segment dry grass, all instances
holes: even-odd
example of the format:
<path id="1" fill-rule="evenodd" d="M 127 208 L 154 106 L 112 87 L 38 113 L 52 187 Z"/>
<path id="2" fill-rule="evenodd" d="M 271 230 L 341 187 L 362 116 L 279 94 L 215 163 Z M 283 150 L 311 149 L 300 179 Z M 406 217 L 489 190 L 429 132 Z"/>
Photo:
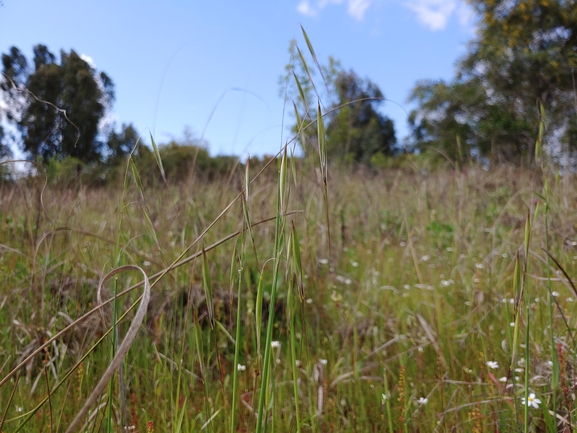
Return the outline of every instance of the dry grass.
<path id="1" fill-rule="evenodd" d="M 156 431 L 254 431 L 263 369 L 270 368 L 265 401 L 267 424 L 277 431 L 295 431 L 298 417 L 302 431 L 497 431 L 523 429 L 524 407 L 520 401 L 527 387 L 542 401 L 539 409 L 530 409 L 528 422 L 538 432 L 554 425 L 552 410 L 566 427 L 575 415 L 573 397 L 575 345 L 571 338 L 576 295 L 542 249 L 546 247 L 571 276 L 575 272 L 577 215 L 573 210 L 577 192 L 573 178 L 562 179 L 563 186 L 539 173 L 504 166 L 489 171 L 473 166 L 458 172 L 449 169 L 427 172 L 421 167 L 383 173 L 329 170 L 328 198 L 331 241 L 329 245 L 323 183 L 317 171 L 301 163 L 290 177 L 282 249 L 275 242 L 275 221 L 262 222 L 277 215 L 278 174 L 273 166 L 251 184 L 247 216 L 253 225 L 254 245 L 247 231 L 219 244 L 222 239 L 247 227 L 240 199 L 219 219 L 220 214 L 241 192 L 243 173 L 225 181 L 203 182 L 191 178 L 186 184 L 141 191 L 132 179 L 117 189 L 44 190 L 34 182 L 0 186 L 0 279 L 0 354 L 1 378 L 57 332 L 98 304 L 97 287 L 103 275 L 120 265 L 140 265 L 154 282 L 145 322 L 124 361 L 122 375 L 114 377 L 111 396 L 97 400 L 83 421 L 94 432 L 110 418 L 116 432 L 124 425 L 144 432 L 151 421 Z M 0 401 L 7 402 L 4 429 L 11 432 L 30 414 L 22 431 L 65 431 L 111 362 L 112 336 L 93 346 L 112 326 L 113 309 L 106 307 L 46 346 L 0 387 Z M 201 256 L 167 272 L 158 282 L 152 277 L 167 268 L 196 241 L 188 257 L 217 242 L 206 254 L 216 326 L 210 327 Z M 522 296 L 514 291 L 516 254 L 523 264 L 528 213 L 531 238 Z M 271 307 L 275 312 L 271 338 L 281 345 L 271 350 L 271 364 L 264 366 L 261 352 Z M 106 286 L 107 297 L 141 281 L 136 272 L 124 272 Z M 121 316 L 140 295 L 133 291 L 117 300 L 116 310 Z M 274 309 L 270 301 L 276 255 L 280 265 Z M 298 297 L 296 263 L 300 261 L 305 297 Z M 117 328 L 121 339 L 135 315 L 130 311 Z M 256 328 L 259 286 L 263 295 L 261 330 Z M 520 330 L 515 364 L 510 372 L 515 329 Z M 288 238 L 298 238 L 301 260 L 296 260 Z M 516 312 L 510 298 L 521 305 L 516 327 L 511 327 Z M 235 340 L 239 343 L 238 363 L 247 369 L 236 369 Z M 291 352 L 293 347 L 299 368 L 292 369 Z M 233 371 L 237 370 L 238 386 L 233 388 Z M 237 316 L 240 320 L 240 341 L 236 336 Z M 197 240 L 215 219 L 215 226 Z"/>

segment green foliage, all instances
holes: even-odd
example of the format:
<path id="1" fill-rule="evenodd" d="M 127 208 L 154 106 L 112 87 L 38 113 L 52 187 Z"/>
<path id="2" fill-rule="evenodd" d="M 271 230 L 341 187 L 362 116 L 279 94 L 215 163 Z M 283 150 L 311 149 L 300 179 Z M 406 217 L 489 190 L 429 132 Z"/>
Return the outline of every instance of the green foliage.
<path id="1" fill-rule="evenodd" d="M 306 59 L 293 40 L 290 45 L 291 62 L 285 67 L 287 74 L 278 81 L 281 87 L 281 95 L 292 101 L 294 105 L 296 122 L 292 131 L 299 136 L 299 142 L 305 155 L 316 155 L 318 151 L 318 136 L 313 125 L 317 121 L 319 101 L 324 112 L 329 114 L 325 119 L 326 143 L 327 158 L 347 163 L 351 162 L 369 164 L 372 156 L 381 153 L 387 155 L 393 154 L 396 141 L 393 122 L 377 110 L 385 98 L 378 86 L 369 80 L 359 78 L 353 70 L 345 71 L 336 59 L 329 57 L 326 65 L 319 63 L 314 51 L 310 50 L 316 70 L 310 67 Z M 315 85 L 312 80 L 319 72 L 322 78 L 323 86 Z M 305 33 L 305 38 L 310 49 L 310 42 Z M 295 50 L 299 55 L 294 55 Z"/>
<path id="2" fill-rule="evenodd" d="M 137 154 L 140 147 L 136 147 L 140 140 L 139 135 L 137 131 L 132 124 L 127 124 L 123 123 L 119 132 L 113 128 L 109 133 L 107 139 L 107 145 L 110 153 L 107 158 L 110 163 L 114 164 L 120 161 L 134 150 Z"/>
<path id="3" fill-rule="evenodd" d="M 338 98 L 338 112 L 330 119 L 327 129 L 327 153 L 329 157 L 368 164 L 374 155 L 392 155 L 396 141 L 394 127 L 392 121 L 377 111 L 378 107 L 383 101 L 384 96 L 378 87 L 369 80 L 362 80 L 352 70 L 348 72 L 341 71 L 334 83 Z"/>
<path id="4" fill-rule="evenodd" d="M 211 157 L 207 149 L 207 143 L 199 140 L 187 129 L 181 139 L 172 139 L 169 143 L 159 145 L 158 150 L 166 178 L 168 183 L 181 183 L 186 181 L 192 176 L 198 176 L 210 180 L 230 175 L 239 164 L 238 158 L 234 156 L 221 156 Z M 138 152 L 134 158 L 141 176 L 149 183 L 164 182 L 153 153 L 147 146 L 138 146 Z"/>
<path id="5" fill-rule="evenodd" d="M 21 135 L 22 149 L 33 159 L 40 157 L 45 161 L 53 157 L 63 158 L 69 156 L 88 163 L 101 161 L 105 153 L 104 144 L 97 138 L 99 123 L 114 99 L 113 84 L 110 78 L 103 72 L 98 73 L 73 50 L 69 52 L 61 51 L 59 64 L 54 56 L 45 45 L 38 45 L 34 47 L 33 69 L 18 48 L 11 47 L 9 54 L 2 54 L 3 70 L 6 78 L 0 85 L 4 97 L 10 108 L 7 114 L 8 120 L 15 124 Z"/>
<path id="6" fill-rule="evenodd" d="M 12 157 L 12 152 L 9 145 L 8 135 L 5 131 L 4 127 L 0 124 L 0 160 L 1 160 Z"/>
<path id="7" fill-rule="evenodd" d="M 570 150 L 575 142 L 577 118 L 575 113 L 573 72 L 577 64 L 577 9 L 574 1 L 524 0 L 509 2 L 494 0 L 472 0 L 473 5 L 480 17 L 478 37 L 472 44 L 468 54 L 459 64 L 456 78 L 451 83 L 426 81 L 416 84 L 410 99 L 420 106 L 410 114 L 414 147 L 421 149 L 435 147 L 454 159 L 467 159 L 470 155 L 489 158 L 493 161 L 532 162 L 541 116 L 538 103 L 542 103 L 547 116 L 547 126 L 553 147 Z"/>
<path id="8" fill-rule="evenodd" d="M 50 158 L 45 166 L 48 183 L 53 186 L 66 187 L 77 185 L 80 181 L 84 166 L 84 165 L 80 159 L 69 156 L 61 159 L 55 158 Z"/>

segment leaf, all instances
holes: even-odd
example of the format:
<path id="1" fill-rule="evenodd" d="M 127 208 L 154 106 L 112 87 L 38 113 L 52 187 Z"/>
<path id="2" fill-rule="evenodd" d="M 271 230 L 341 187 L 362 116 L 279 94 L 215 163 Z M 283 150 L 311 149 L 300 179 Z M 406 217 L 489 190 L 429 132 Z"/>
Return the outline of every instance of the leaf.
<path id="1" fill-rule="evenodd" d="M 214 311 L 213 294 L 208 261 L 206 252 L 203 245 L 202 251 L 203 257 L 202 270 L 203 282 L 203 286 L 205 293 L 206 304 L 210 323 L 212 329 L 214 329 Z"/>
<path id="2" fill-rule="evenodd" d="M 166 179 L 165 172 L 163 167 L 161 155 L 160 156 L 159 150 L 151 133 L 150 136 L 153 149 L 153 152 L 162 177 L 164 182 L 166 183 Z"/>

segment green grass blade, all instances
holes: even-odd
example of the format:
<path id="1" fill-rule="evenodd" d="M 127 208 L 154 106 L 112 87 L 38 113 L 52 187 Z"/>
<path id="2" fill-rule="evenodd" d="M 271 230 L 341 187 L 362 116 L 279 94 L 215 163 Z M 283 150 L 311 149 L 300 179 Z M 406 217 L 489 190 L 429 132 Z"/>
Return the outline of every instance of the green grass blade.
<path id="1" fill-rule="evenodd" d="M 202 251 L 203 256 L 202 269 L 202 274 L 204 293 L 205 293 L 206 305 L 211 328 L 214 329 L 215 314 L 214 313 L 214 302 L 212 286 L 210 275 L 210 271 L 206 252 L 203 246 Z"/>
<path id="2" fill-rule="evenodd" d="M 153 149 L 154 156 L 156 160 L 159 169 L 163 180 L 166 184 L 166 177 L 165 172 L 163 166 L 162 159 L 157 145 L 151 133 L 150 136 Z"/>

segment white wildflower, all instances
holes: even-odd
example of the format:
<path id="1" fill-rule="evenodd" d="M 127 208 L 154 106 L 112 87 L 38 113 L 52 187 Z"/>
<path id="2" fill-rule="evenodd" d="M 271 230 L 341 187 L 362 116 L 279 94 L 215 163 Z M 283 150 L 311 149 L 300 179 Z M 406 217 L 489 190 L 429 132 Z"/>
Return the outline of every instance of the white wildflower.
<path id="1" fill-rule="evenodd" d="M 537 398 L 536 397 L 535 393 L 530 393 L 526 401 L 525 397 L 522 398 L 522 404 L 537 409 L 539 408 L 539 404 L 541 404 L 541 400 Z"/>
<path id="2" fill-rule="evenodd" d="M 494 361 L 487 361 L 486 364 L 490 369 L 498 369 L 499 367 L 498 362 Z"/>

